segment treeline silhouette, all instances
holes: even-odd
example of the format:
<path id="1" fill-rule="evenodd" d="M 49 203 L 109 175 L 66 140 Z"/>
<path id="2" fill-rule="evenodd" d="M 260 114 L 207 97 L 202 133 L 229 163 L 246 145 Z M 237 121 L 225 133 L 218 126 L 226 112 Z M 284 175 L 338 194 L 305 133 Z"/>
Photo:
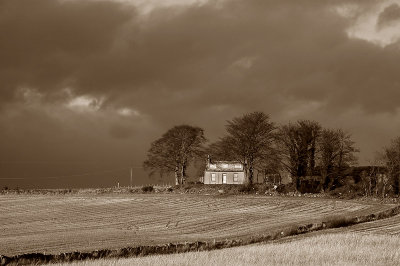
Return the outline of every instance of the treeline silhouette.
<path id="1" fill-rule="evenodd" d="M 207 141 L 202 128 L 186 125 L 175 126 L 152 143 L 147 155 L 147 160 L 143 163 L 146 169 L 151 170 L 151 174 L 158 173 L 162 176 L 169 173 L 174 173 L 177 186 L 185 183 L 187 179 L 187 169 L 191 163 L 197 162 L 199 176 L 204 170 L 204 162 L 206 157 L 210 155 L 213 160 L 230 160 L 240 162 L 244 165 L 246 173 L 248 185 L 252 185 L 261 175 L 263 182 L 281 185 L 281 181 L 290 176 L 291 182 L 286 189 L 307 193 L 329 192 L 357 194 L 368 196 L 377 196 L 398 195 L 400 191 L 400 137 L 392 141 L 391 145 L 383 148 L 370 166 L 358 167 L 356 155 L 359 151 L 349 133 L 340 128 L 325 128 L 318 121 L 300 120 L 286 124 L 279 125 L 271 121 L 270 116 L 262 112 L 251 112 L 227 121 L 225 135 L 221 137 L 215 142 L 206 145 Z"/>

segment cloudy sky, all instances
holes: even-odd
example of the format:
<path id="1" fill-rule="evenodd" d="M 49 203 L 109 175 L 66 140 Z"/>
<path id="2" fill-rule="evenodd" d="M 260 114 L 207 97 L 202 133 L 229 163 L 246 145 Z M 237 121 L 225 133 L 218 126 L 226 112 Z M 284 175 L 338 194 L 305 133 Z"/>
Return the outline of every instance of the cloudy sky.
<path id="1" fill-rule="evenodd" d="M 208 139 L 214 140 L 223 134 L 226 120 L 247 112 L 258 110 L 270 114 L 272 120 L 278 124 L 304 119 L 316 120 L 326 127 L 339 127 L 351 133 L 360 150 L 359 158 L 360 164 L 367 164 L 381 148 L 400 133 L 400 0 L 342 0 L 332 1 L 310 0 L 168 0 L 0 0 L 0 186 L 45 187 L 110 186 L 119 181 L 123 186 L 128 184 L 130 166 L 140 167 L 151 142 L 174 125 L 186 123 L 204 128 Z M 149 182 L 140 169 L 134 168 L 134 183 Z"/>

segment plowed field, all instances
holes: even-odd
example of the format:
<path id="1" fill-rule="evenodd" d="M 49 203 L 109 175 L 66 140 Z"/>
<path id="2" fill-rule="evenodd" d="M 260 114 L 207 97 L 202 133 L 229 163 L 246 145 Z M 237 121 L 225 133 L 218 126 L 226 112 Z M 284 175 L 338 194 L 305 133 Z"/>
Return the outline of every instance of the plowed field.
<path id="1" fill-rule="evenodd" d="M 114 248 L 141 245 L 151 245 L 175 242 L 216 240 L 236 238 L 264 233 L 294 224 L 318 221 L 332 215 L 345 215 L 356 216 L 391 208 L 391 205 L 386 205 L 346 201 L 336 201 L 324 199 L 248 196 L 218 196 L 162 194 L 135 194 L 117 195 L 94 195 L 41 196 L 33 195 L 0 195 L 0 254 L 9 256 L 18 254 L 35 252 L 56 253 L 74 251 L 89 251 L 97 249 Z"/>
<path id="2" fill-rule="evenodd" d="M 351 232 L 367 234 L 393 235 L 395 235 L 400 236 L 400 215 L 396 215 L 396 216 L 385 219 L 359 224 L 346 228 L 346 232 Z"/>

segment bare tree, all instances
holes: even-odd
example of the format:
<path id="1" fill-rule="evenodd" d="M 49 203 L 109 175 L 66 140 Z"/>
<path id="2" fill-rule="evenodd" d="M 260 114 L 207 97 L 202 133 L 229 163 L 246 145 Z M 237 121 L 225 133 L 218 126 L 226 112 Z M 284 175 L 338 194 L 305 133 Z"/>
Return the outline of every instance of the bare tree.
<path id="1" fill-rule="evenodd" d="M 332 187 L 332 186 L 336 186 L 339 182 L 339 178 L 342 177 L 343 171 L 349 167 L 355 164 L 357 160 L 354 154 L 359 151 L 355 147 L 355 142 L 351 140 L 351 135 L 345 132 L 341 129 L 323 129 L 319 141 L 319 166 L 322 177 L 324 181 L 324 188 L 325 190 Z"/>
<path id="2" fill-rule="evenodd" d="M 374 184 L 375 196 L 379 196 L 379 193 L 381 193 L 381 196 L 384 197 L 386 192 L 386 188 L 389 180 L 387 174 L 385 174 L 386 167 L 385 169 L 382 153 L 377 153 L 373 161 L 368 161 L 371 166 L 369 170 L 369 174 Z"/>
<path id="3" fill-rule="evenodd" d="M 253 184 L 254 172 L 257 167 L 263 164 L 267 164 L 276 154 L 276 149 L 274 149 L 274 132 L 276 128 L 273 122 L 270 121 L 269 116 L 262 112 L 254 112 L 235 118 L 228 122 L 226 126 L 227 135 L 223 137 L 218 141 L 209 146 L 209 150 L 213 156 L 219 158 L 227 160 L 234 160 L 239 161 L 244 164 L 246 170 L 248 182 Z"/>
<path id="4" fill-rule="evenodd" d="M 278 146 L 281 153 L 280 153 L 283 158 L 282 162 L 284 166 L 293 177 L 297 177 L 299 165 L 300 158 L 299 151 L 300 147 L 299 142 L 300 144 L 300 139 L 299 135 L 297 131 L 297 126 L 290 123 L 281 127 L 277 135 L 278 142 Z"/>
<path id="5" fill-rule="evenodd" d="M 388 186 L 389 182 L 389 176 L 387 174 L 383 173 L 380 174 L 382 185 L 382 197 L 384 198 L 386 195 L 386 190 Z"/>
<path id="6" fill-rule="evenodd" d="M 363 189 L 364 191 L 364 195 L 367 196 L 371 196 L 372 194 L 372 176 L 368 174 L 366 170 L 363 170 L 360 175 Z"/>
<path id="7" fill-rule="evenodd" d="M 151 174 L 158 171 L 161 174 L 174 172 L 175 176 L 176 184 L 180 185 L 184 183 L 186 178 L 186 170 L 192 160 L 196 157 L 202 156 L 204 153 L 203 145 L 206 141 L 204 134 L 204 130 L 200 128 L 187 125 L 179 125 L 181 126 L 176 126 L 169 130 L 160 138 L 152 143 L 147 155 L 147 159 L 143 164 L 145 169 L 151 170 Z"/>
<path id="8" fill-rule="evenodd" d="M 255 163 L 255 168 L 257 171 L 257 175 L 262 174 L 263 180 L 264 181 L 272 182 L 274 184 L 280 184 L 282 180 L 281 177 L 281 173 L 283 169 L 283 166 L 281 156 L 280 157 L 276 147 L 272 148 L 270 156 L 266 156 L 262 159 L 258 160 L 256 164 Z"/>
<path id="9" fill-rule="evenodd" d="M 399 194 L 400 190 L 400 179 L 399 181 L 400 175 L 400 137 L 395 138 L 397 139 L 392 140 L 391 144 L 389 146 L 385 147 L 380 157 L 386 167 L 388 181 L 387 182 L 392 184 L 393 189 L 396 194 Z"/>
<path id="10" fill-rule="evenodd" d="M 317 145 L 321 130 L 321 126 L 318 122 L 306 120 L 301 120 L 294 124 L 290 123 L 281 127 L 278 134 L 278 141 L 281 153 L 283 157 L 282 163 L 295 180 L 294 181 L 297 190 L 300 184 L 300 178 L 309 175 L 313 175 L 315 168 L 315 160 L 317 149 Z"/>

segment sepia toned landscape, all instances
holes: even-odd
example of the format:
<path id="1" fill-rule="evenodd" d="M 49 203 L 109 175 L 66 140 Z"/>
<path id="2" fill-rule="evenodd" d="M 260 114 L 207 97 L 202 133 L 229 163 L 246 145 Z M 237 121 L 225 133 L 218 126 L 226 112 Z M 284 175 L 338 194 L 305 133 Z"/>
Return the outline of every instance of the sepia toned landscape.
<path id="1" fill-rule="evenodd" d="M 158 253 L 150 248 L 164 247 L 161 253 L 171 253 L 166 247 L 179 243 L 183 247 L 189 243 L 196 243 L 195 250 L 210 250 L 269 241 L 274 241 L 266 246 L 239 247 L 220 252 L 214 251 L 205 257 L 200 253 L 189 255 L 165 255 L 159 259 L 155 257 L 124 261 L 107 261 L 94 263 L 141 264 L 150 265 L 156 260 L 167 265 L 195 263 L 197 265 L 214 262 L 228 266 L 231 252 L 237 254 L 246 253 L 248 249 L 260 254 L 252 258 L 249 262 L 261 264 L 266 262 L 262 250 L 269 246 L 267 254 L 276 253 L 283 244 L 286 249 L 297 249 L 301 243 L 309 241 L 320 241 L 323 245 L 312 251 L 323 254 L 317 250 L 325 245 L 337 246 L 339 237 L 347 246 L 367 235 L 373 235 L 371 241 L 383 241 L 379 239 L 386 236 L 397 237 L 400 233 L 400 208 L 395 204 L 379 202 L 303 197 L 216 194 L 212 195 L 185 194 L 166 192 L 155 193 L 111 194 L 97 194 L 86 191 L 78 194 L 50 195 L 31 194 L 21 195 L 0 195 L 2 217 L 0 227 L 2 234 L 0 241 L 0 252 L 3 256 L 3 263 L 28 263 L 66 261 L 71 259 L 46 258 L 34 254 L 72 254 L 77 252 L 81 254 L 105 253 L 98 258 L 135 256 L 128 252 L 124 255 L 112 254 L 112 251 L 135 247 L 145 247 L 149 249 L 144 255 L 154 255 Z M 276 263 L 284 264 L 288 262 L 295 264 L 302 262 L 295 256 L 285 257 L 275 254 Z M 247 260 L 245 256 L 238 259 L 244 264 Z M 313 260 L 308 260 L 309 264 L 318 259 L 313 256 Z M 15 259 L 7 262 L 6 257 Z M 398 246 L 400 242 L 392 239 Z M 368 242 L 370 238 L 361 240 Z M 177 253 L 180 249 L 171 251 Z M 90 265 L 90 261 L 83 264 Z"/>
<path id="2" fill-rule="evenodd" d="M 152 256 L 140 258 L 88 261 L 54 265 L 62 265 L 86 266 L 98 265 L 153 265 L 157 264 L 164 265 L 236 265 L 361 265 L 398 265 L 399 257 L 398 249 L 400 244 L 398 236 L 367 235 L 369 236 L 351 233 L 340 233 L 317 236 L 303 239 L 293 239 L 289 242 L 257 245 L 206 252 L 197 252 L 180 254 Z"/>
<path id="3" fill-rule="evenodd" d="M 256 236 L 271 232 L 283 231 L 290 226 L 321 222 L 334 215 L 339 216 L 356 217 L 390 209 L 392 205 L 373 204 L 319 199 L 275 198 L 251 196 L 227 196 L 167 195 L 91 196 L 10 196 L 1 196 L 1 203 L 6 206 L 2 211 L 2 220 L 0 226 L 2 233 L 0 254 L 8 255 L 42 252 L 51 254 L 55 253 L 76 251 L 89 251 L 108 248 L 120 248 L 139 245 L 151 245 L 172 243 L 234 239 Z"/>
<path id="4" fill-rule="evenodd" d="M 0 0 L 0 266 L 13 265 L 230 265 L 400 265 L 400 0 L 30 0 Z"/>

